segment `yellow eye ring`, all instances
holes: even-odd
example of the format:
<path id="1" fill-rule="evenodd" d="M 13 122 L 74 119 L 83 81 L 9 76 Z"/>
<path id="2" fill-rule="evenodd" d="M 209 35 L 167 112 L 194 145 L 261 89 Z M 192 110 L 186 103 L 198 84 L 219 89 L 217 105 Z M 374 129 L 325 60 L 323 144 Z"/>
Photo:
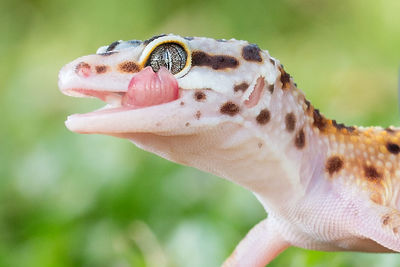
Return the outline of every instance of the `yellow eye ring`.
<path id="1" fill-rule="evenodd" d="M 161 45 L 166 44 L 175 44 L 181 47 L 185 51 L 186 55 L 186 61 L 184 66 L 180 71 L 173 75 L 177 78 L 179 78 L 185 75 L 189 70 L 191 66 L 191 53 L 188 45 L 186 40 L 181 37 L 177 36 L 167 35 L 168 36 L 163 36 L 156 39 L 151 42 L 147 45 L 143 51 L 141 56 L 139 59 L 139 63 L 142 67 L 146 66 L 151 55 L 154 50 Z"/>

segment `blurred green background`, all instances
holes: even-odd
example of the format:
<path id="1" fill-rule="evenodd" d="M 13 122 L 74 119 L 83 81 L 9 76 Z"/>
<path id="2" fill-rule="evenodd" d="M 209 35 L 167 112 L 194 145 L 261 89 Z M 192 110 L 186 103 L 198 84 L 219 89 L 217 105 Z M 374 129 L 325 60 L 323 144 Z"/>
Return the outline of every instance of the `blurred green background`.
<path id="1" fill-rule="evenodd" d="M 219 266 L 250 228 L 267 215 L 251 193 L 221 179 L 190 168 L 179 166 L 138 149 L 127 141 L 105 136 L 79 135 L 67 131 L 63 123 L 68 114 L 90 111 L 103 105 L 97 100 L 74 99 L 61 94 L 57 87 L 57 72 L 63 65 L 79 56 L 94 53 L 98 47 L 120 39 L 146 39 L 156 34 L 173 32 L 180 35 L 244 39 L 257 44 L 282 62 L 311 102 L 326 115 L 346 124 L 371 125 L 398 125 L 397 74 L 400 58 L 400 0 L 394 0 L 288 0 L 278 1 L 172 0 L 88 1 L 66 0 L 0 0 L 0 9 L 0 266 L 150 266 Z M 356 253 L 329 253 L 290 248 L 273 261 L 272 266 L 400 266 L 400 256 Z"/>

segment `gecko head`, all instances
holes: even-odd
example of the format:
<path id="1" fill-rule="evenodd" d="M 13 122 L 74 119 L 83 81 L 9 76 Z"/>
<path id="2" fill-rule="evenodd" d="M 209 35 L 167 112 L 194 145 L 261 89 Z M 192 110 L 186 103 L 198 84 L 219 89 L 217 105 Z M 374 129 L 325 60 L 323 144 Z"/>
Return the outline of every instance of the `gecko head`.
<path id="1" fill-rule="evenodd" d="M 65 94 L 78 97 L 97 97 L 108 104 L 103 108 L 86 114 L 76 114 L 68 117 L 66 125 L 70 130 L 81 133 L 96 133 L 127 137 L 137 134 L 150 134 L 164 136 L 188 135 L 217 128 L 227 124 L 242 125 L 251 114 L 259 114 L 261 108 L 266 103 L 260 103 L 263 95 L 279 80 L 279 63 L 271 58 L 267 51 L 262 51 L 257 46 L 244 41 L 232 40 L 219 40 L 195 37 L 186 38 L 174 35 L 160 35 L 145 41 L 118 41 L 98 49 L 96 54 L 80 57 L 63 67 L 59 75 L 59 88 Z"/>

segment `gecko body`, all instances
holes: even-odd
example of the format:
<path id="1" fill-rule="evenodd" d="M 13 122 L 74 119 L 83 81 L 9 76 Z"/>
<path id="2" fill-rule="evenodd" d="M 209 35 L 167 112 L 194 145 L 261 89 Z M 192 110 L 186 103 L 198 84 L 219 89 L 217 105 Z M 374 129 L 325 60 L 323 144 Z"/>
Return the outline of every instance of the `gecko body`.
<path id="1" fill-rule="evenodd" d="M 81 57 L 64 66 L 59 75 L 59 86 L 62 92 L 68 95 L 82 97 L 96 97 L 108 103 L 105 108 L 94 112 L 69 116 L 66 125 L 73 132 L 104 134 L 129 139 L 139 147 L 173 161 L 209 172 L 234 182 L 253 192 L 268 213 L 268 217 L 253 228 L 226 261 L 224 266 L 264 266 L 290 245 L 308 249 L 332 251 L 342 250 L 376 252 L 400 252 L 400 133 L 397 128 L 363 127 L 346 126 L 326 118 L 310 104 L 277 59 L 272 58 L 267 51 L 245 41 L 176 36 L 171 34 L 152 37 L 145 41 L 119 41 L 99 49 L 96 54 Z"/>

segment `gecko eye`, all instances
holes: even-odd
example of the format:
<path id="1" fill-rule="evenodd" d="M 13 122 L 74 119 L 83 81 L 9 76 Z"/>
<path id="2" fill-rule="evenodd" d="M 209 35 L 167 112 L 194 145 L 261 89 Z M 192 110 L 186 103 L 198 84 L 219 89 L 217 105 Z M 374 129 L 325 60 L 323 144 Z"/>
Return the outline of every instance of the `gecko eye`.
<path id="1" fill-rule="evenodd" d="M 174 75 L 178 73 L 185 67 L 187 59 L 187 54 L 184 48 L 178 44 L 174 43 L 165 43 L 156 47 L 151 53 L 146 65 L 151 66 L 154 72 L 156 72 L 163 66 L 167 68 Z"/>

